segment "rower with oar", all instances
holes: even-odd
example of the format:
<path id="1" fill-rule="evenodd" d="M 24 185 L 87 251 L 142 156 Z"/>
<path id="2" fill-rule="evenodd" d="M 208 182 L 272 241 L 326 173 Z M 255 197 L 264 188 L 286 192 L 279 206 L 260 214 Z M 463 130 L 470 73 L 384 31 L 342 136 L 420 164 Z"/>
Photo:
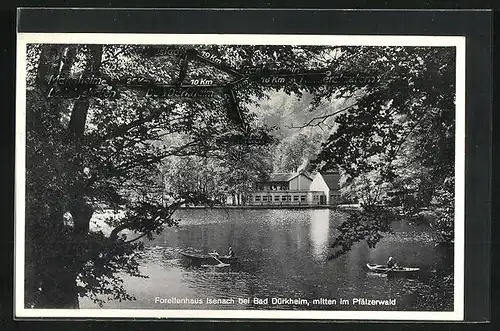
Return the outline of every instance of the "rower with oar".
<path id="1" fill-rule="evenodd" d="M 220 267 L 230 266 L 230 264 L 224 263 L 218 258 L 219 256 L 218 252 L 215 249 L 213 252 L 209 253 L 210 256 L 216 260 L 219 264 L 215 266 Z"/>
<path id="2" fill-rule="evenodd" d="M 400 268 L 397 264 L 395 260 L 392 256 L 390 256 L 387 262 L 387 267 L 389 270 L 398 269 Z"/>

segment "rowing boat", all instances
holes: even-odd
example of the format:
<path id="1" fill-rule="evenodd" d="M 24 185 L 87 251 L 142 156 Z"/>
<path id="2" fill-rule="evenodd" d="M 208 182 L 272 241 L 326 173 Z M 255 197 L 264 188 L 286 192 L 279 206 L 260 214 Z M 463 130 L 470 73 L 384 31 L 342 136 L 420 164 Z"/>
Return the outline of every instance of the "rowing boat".
<path id="1" fill-rule="evenodd" d="M 372 264 L 368 263 L 367 266 L 370 271 L 377 273 L 385 273 L 393 275 L 414 274 L 421 270 L 419 269 L 421 268 L 407 267 L 399 267 L 389 268 L 385 265 Z"/>
<path id="2" fill-rule="evenodd" d="M 219 262 L 210 255 L 202 255 L 187 253 L 181 252 L 181 255 L 190 260 L 194 263 L 209 263 L 216 264 Z M 217 259 L 221 261 L 222 263 L 226 263 L 228 264 L 233 263 L 237 261 L 237 257 L 225 256 L 217 256 Z"/>

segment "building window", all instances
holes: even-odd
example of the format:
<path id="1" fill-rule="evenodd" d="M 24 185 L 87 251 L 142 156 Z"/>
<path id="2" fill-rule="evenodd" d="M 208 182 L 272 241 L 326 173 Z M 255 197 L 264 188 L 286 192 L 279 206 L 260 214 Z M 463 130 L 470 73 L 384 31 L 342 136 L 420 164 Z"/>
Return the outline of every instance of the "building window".
<path id="1" fill-rule="evenodd" d="M 299 200 L 299 196 L 295 195 L 293 197 L 293 201 L 298 201 Z"/>
<path id="2" fill-rule="evenodd" d="M 264 201 L 268 201 L 268 197 L 267 196 L 263 196 L 262 199 Z"/>
<path id="3" fill-rule="evenodd" d="M 288 197 L 286 196 L 282 196 L 282 201 L 287 201 L 288 199 Z"/>
<path id="4" fill-rule="evenodd" d="M 274 200 L 275 202 L 279 202 L 280 200 L 280 196 L 274 196 Z"/>
<path id="5" fill-rule="evenodd" d="M 255 200 L 256 202 L 260 202 L 261 198 L 261 196 L 257 195 L 256 197 L 255 195 Z"/>
<path id="6" fill-rule="evenodd" d="M 301 195 L 300 197 L 300 201 L 304 202 L 306 199 L 306 195 Z"/>

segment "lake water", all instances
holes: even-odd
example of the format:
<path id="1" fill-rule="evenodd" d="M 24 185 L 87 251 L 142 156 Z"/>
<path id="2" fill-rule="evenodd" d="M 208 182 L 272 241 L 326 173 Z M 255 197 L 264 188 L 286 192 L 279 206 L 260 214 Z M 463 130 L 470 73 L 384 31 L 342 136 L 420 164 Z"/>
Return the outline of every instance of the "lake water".
<path id="1" fill-rule="evenodd" d="M 301 210 L 272 209 L 266 210 L 235 209 L 227 210 L 196 209 L 178 211 L 174 217 L 181 219 L 179 227 L 166 229 L 152 241 L 147 241 L 140 268 L 147 279 L 123 275 L 125 288 L 138 300 L 122 302 L 107 302 L 103 308 L 168 309 L 286 309 L 373 310 L 436 311 L 453 310 L 453 278 L 443 283 L 443 276 L 451 274 L 453 269 L 453 248 L 436 245 L 430 230 L 426 225 L 411 225 L 401 221 L 392 225 L 396 233 L 385 236 L 375 248 L 371 249 L 364 243 L 357 244 L 345 256 L 332 260 L 328 259 L 337 227 L 342 221 L 344 214 L 329 209 Z M 206 253 L 215 249 L 222 254 L 226 253 L 228 246 L 232 246 L 239 259 L 237 264 L 225 267 L 191 265 L 180 253 L 186 251 Z M 389 256 L 394 256 L 401 265 L 418 267 L 422 269 L 417 277 L 389 277 L 385 274 L 375 274 L 367 270 L 366 263 L 384 263 Z M 352 303 L 357 298 L 384 300 L 393 299 L 392 305 L 366 306 Z M 279 304 L 272 304 L 271 298 L 306 299 L 309 304 L 284 301 Z M 206 298 L 235 300 L 234 304 L 209 304 Z M 95 304 L 84 297 L 80 302 L 81 308 L 97 308 Z M 185 300 L 180 303 L 159 302 L 159 297 L 164 300 L 175 298 Z M 313 304 L 314 299 L 336 300 L 336 304 L 322 302 Z M 268 299 L 268 303 L 259 304 L 253 302 L 254 298 Z M 238 299 L 249 299 L 249 302 L 239 303 Z M 201 299 L 201 304 L 192 303 Z"/>

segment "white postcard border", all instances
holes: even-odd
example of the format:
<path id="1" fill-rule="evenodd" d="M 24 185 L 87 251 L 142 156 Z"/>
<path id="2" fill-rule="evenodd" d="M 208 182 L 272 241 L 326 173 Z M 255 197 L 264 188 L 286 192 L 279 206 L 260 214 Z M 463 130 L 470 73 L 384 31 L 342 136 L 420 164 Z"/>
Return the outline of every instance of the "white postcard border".
<path id="1" fill-rule="evenodd" d="M 465 227 L 465 45 L 465 36 L 386 36 L 352 35 L 293 35 L 207 34 L 123 34 L 101 33 L 17 33 L 16 125 L 15 140 L 15 252 L 14 305 L 16 318 L 154 318 L 254 319 L 341 320 L 448 321 L 459 321 L 464 319 L 464 269 Z M 26 91 L 26 46 L 30 43 L 53 44 L 226 44 L 252 45 L 256 44 L 275 45 L 327 45 L 352 46 L 456 46 L 456 109 L 455 160 L 455 223 L 454 256 L 454 310 L 450 312 L 378 311 L 316 311 L 256 310 L 213 310 L 99 309 L 28 309 L 24 308 L 25 212 L 25 159 Z"/>

